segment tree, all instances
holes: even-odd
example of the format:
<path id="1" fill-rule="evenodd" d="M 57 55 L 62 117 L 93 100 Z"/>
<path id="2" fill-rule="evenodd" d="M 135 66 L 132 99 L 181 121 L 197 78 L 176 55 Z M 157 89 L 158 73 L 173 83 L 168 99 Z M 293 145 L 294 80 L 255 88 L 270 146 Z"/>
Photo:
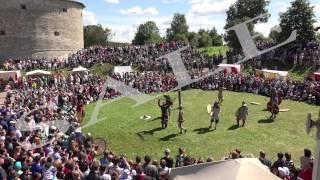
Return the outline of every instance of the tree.
<path id="1" fill-rule="evenodd" d="M 221 34 L 220 36 L 217 32 L 216 28 L 214 26 L 209 32 L 209 36 L 211 37 L 212 45 L 213 46 L 222 46 L 223 44 L 223 38 Z"/>
<path id="2" fill-rule="evenodd" d="M 186 19 L 184 14 L 175 13 L 173 19 L 171 23 L 171 27 L 168 29 L 167 30 L 167 38 L 169 41 L 174 40 L 179 40 L 178 37 L 184 39 L 187 37 L 188 29 L 190 27 L 188 27 Z"/>
<path id="3" fill-rule="evenodd" d="M 277 42 L 279 40 L 280 36 L 281 30 L 280 26 L 276 26 L 272 27 L 270 32 L 268 38 L 275 42 Z"/>
<path id="4" fill-rule="evenodd" d="M 147 44 L 158 43 L 162 41 L 162 38 L 160 37 L 159 30 L 155 22 L 151 21 L 149 21 L 143 24 L 140 24 L 138 28 L 132 43 L 136 45 L 143 45 Z"/>
<path id="5" fill-rule="evenodd" d="M 212 45 L 212 40 L 209 35 L 208 33 L 204 33 L 198 36 L 200 36 L 200 37 L 198 41 L 198 47 L 200 48 L 204 47 L 208 47 Z"/>
<path id="6" fill-rule="evenodd" d="M 101 24 L 97 25 L 89 25 L 84 27 L 84 46 L 87 47 L 91 46 L 96 45 L 106 46 L 111 36 L 111 30 L 107 28 L 104 29 Z"/>
<path id="7" fill-rule="evenodd" d="M 226 24 L 224 28 L 227 29 L 232 27 L 247 20 L 251 19 L 263 14 L 267 14 L 268 12 L 267 7 L 270 2 L 269 0 L 237 0 L 234 4 L 230 6 L 229 10 L 227 11 L 227 15 Z M 240 42 L 239 44 L 238 38 L 234 31 L 228 31 L 225 36 L 225 39 L 228 44 L 230 48 L 240 49 L 241 47 Z M 251 33 L 253 34 L 254 29 L 254 25 L 261 22 L 267 22 L 269 17 L 269 15 L 265 17 L 257 20 L 249 24 L 248 23 L 248 28 Z"/>
<path id="8" fill-rule="evenodd" d="M 194 47 L 198 47 L 199 35 L 195 32 L 189 32 L 187 37 L 190 44 Z"/>
<path id="9" fill-rule="evenodd" d="M 319 43 L 320 41 L 320 33 L 316 33 L 316 39 Z"/>
<path id="10" fill-rule="evenodd" d="M 197 39 L 198 41 L 197 46 L 198 48 L 214 46 L 219 46 L 223 45 L 222 36 L 218 34 L 214 26 L 211 30 L 199 29 Z"/>
<path id="11" fill-rule="evenodd" d="M 287 39 L 294 30 L 297 30 L 297 42 L 303 44 L 305 44 L 310 41 L 315 40 L 316 36 L 315 38 L 314 23 L 316 22 L 314 12 L 314 7 L 309 4 L 311 3 L 307 0 L 296 0 L 291 3 L 291 7 L 288 8 L 288 10 L 280 15 L 280 26 L 282 30 L 279 39 L 279 41 L 283 41 Z"/>

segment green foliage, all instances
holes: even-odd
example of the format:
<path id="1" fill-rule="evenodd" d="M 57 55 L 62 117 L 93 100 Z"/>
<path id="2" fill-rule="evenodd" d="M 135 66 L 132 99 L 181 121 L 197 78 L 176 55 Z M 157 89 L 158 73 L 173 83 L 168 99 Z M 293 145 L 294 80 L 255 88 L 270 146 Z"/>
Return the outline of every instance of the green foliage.
<path id="1" fill-rule="evenodd" d="M 95 45 L 99 45 L 106 46 L 108 41 L 110 38 L 111 34 L 111 30 L 107 28 L 104 29 L 101 24 L 97 25 L 92 25 L 84 26 L 84 46 L 87 47 Z"/>
<path id="2" fill-rule="evenodd" d="M 316 33 L 316 39 L 319 43 L 320 39 L 320 33 Z"/>
<path id="3" fill-rule="evenodd" d="M 186 40 L 189 27 L 188 27 L 186 19 L 184 14 L 175 13 L 173 19 L 171 23 L 171 26 L 168 30 L 167 28 L 167 38 L 169 41 L 176 40 Z"/>
<path id="4" fill-rule="evenodd" d="M 111 73 L 113 69 L 113 65 L 109 64 L 95 64 L 94 66 L 90 68 L 90 70 L 91 72 L 100 76 L 101 76 L 105 77 Z"/>
<path id="5" fill-rule="evenodd" d="M 294 30 L 297 30 L 297 42 L 300 43 L 304 44 L 310 41 L 315 40 L 315 35 L 314 28 L 313 26 L 316 21 L 313 8 L 308 0 L 296 0 L 291 3 L 291 7 L 285 12 L 280 15 L 280 26 L 282 30 L 281 35 L 279 38 L 279 41 L 283 41 L 287 39 Z"/>
<path id="6" fill-rule="evenodd" d="M 190 44 L 194 47 L 198 47 L 199 43 L 198 44 L 199 39 L 199 35 L 195 32 L 191 32 L 189 33 L 188 34 L 188 40 Z"/>
<path id="7" fill-rule="evenodd" d="M 269 36 L 268 36 L 271 40 L 276 41 L 280 38 L 281 32 L 280 32 L 277 30 L 281 27 L 278 26 L 276 26 L 272 28 L 269 34 Z"/>
<path id="8" fill-rule="evenodd" d="M 145 45 L 149 44 L 158 43 L 162 41 L 162 38 L 160 37 L 159 30 L 155 22 L 151 21 L 149 21 L 143 24 L 140 24 L 138 28 L 133 41 L 132 42 L 133 44 L 138 45 Z"/>
<path id="9" fill-rule="evenodd" d="M 201 53 L 204 53 L 209 55 L 210 56 L 216 55 L 220 55 L 220 54 L 224 56 L 225 56 L 227 51 L 229 50 L 228 46 L 218 46 L 214 47 L 210 47 L 200 48 L 197 50 Z"/>
<path id="10" fill-rule="evenodd" d="M 197 32 L 199 33 L 193 32 L 188 32 L 188 26 L 186 20 L 185 15 L 176 13 L 178 14 L 175 14 L 171 23 L 171 27 L 167 30 L 167 40 L 170 41 L 174 40 L 175 41 L 179 41 L 188 42 L 193 46 L 198 48 L 205 47 L 216 46 L 220 46 L 223 44 L 223 40 L 222 36 L 218 34 L 216 28 L 214 27 L 210 30 L 201 29 Z"/>
<path id="11" fill-rule="evenodd" d="M 268 13 L 267 7 L 270 2 L 269 0 L 237 0 L 234 4 L 230 6 L 229 10 L 227 11 L 227 15 L 226 24 L 224 28 L 227 29 L 232 27 L 247 20 L 254 18 L 260 15 Z M 234 31 L 228 31 L 225 36 L 225 40 L 231 48 L 239 49 L 242 47 L 241 46 L 236 35 Z M 267 21 L 269 17 L 268 15 L 267 17 L 259 19 L 247 25 L 250 32 L 253 34 L 254 29 L 254 25 L 260 22 L 267 22 Z"/>
<path id="12" fill-rule="evenodd" d="M 206 47 L 217 46 L 221 46 L 223 43 L 222 36 L 218 34 L 214 26 L 211 30 L 207 30 L 201 29 L 198 31 L 198 48 Z"/>
<path id="13" fill-rule="evenodd" d="M 316 144 L 314 140 L 315 130 L 310 137 L 305 132 L 305 126 L 306 112 L 311 112 L 313 116 L 317 116 L 319 108 L 315 106 L 308 105 L 304 103 L 285 100 L 280 107 L 282 109 L 290 109 L 289 112 L 280 113 L 277 119 L 273 122 L 266 120 L 271 114 L 265 110 L 267 101 L 267 97 L 244 93 L 224 92 L 224 101 L 221 107 L 220 120 L 216 131 L 208 130 L 210 117 L 207 112 L 206 106 L 214 100 L 217 96 L 217 91 L 188 90 L 182 92 L 185 121 L 185 126 L 189 131 L 185 134 L 179 135 L 177 119 L 178 113 L 176 109 L 178 105 L 177 92 L 167 93 L 176 98 L 172 110 L 168 128 L 163 131 L 160 127 L 160 111 L 157 105 L 157 99 L 137 107 L 130 108 L 136 103 L 128 98 L 107 104 L 101 108 L 98 115 L 98 119 L 102 118 L 106 119 L 89 128 L 84 129 L 85 132 L 91 132 L 94 137 L 102 137 L 106 139 L 108 143 L 108 150 L 115 152 L 117 154 L 125 154 L 131 159 L 138 155 L 142 156 L 148 154 L 157 159 L 163 156 L 163 149 L 170 148 L 174 155 L 180 146 L 185 147 L 189 156 L 196 158 L 201 157 L 205 159 L 212 155 L 215 160 L 219 160 L 235 148 L 240 148 L 243 154 L 254 153 L 257 157 L 262 149 L 267 152 L 270 158 L 276 159 L 276 154 L 285 150 L 291 153 L 294 161 L 298 161 L 298 159 L 303 153 L 304 148 L 314 149 Z M 247 101 L 249 109 L 249 114 L 246 127 L 242 128 L 235 128 L 236 121 L 234 115 L 237 108 L 241 105 L 242 101 Z M 88 121 L 95 107 L 95 103 L 85 107 L 86 113 L 85 121 Z M 152 119 L 143 121 L 139 118 L 144 115 L 149 115 Z M 262 105 L 251 105 L 250 102 L 257 102 Z"/>
<path id="14" fill-rule="evenodd" d="M 212 45 L 212 41 L 208 33 L 204 33 L 202 34 L 198 33 L 201 35 L 199 35 L 200 37 L 198 43 L 198 47 L 208 47 Z"/>

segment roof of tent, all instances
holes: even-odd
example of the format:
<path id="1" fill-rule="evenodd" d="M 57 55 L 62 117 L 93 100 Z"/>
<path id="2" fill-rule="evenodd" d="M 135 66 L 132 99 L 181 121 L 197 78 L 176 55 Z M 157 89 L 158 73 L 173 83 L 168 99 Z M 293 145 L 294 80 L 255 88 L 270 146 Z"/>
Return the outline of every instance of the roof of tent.
<path id="1" fill-rule="evenodd" d="M 88 69 L 81 66 L 77 67 L 79 68 L 75 68 L 71 71 L 74 72 L 79 72 L 88 71 Z"/>
<path id="2" fill-rule="evenodd" d="M 206 163 L 197 165 L 184 167 L 180 168 L 172 169 L 170 173 L 170 178 L 176 180 L 206 180 L 210 179 L 221 180 L 258 180 L 256 179 L 263 180 L 281 180 L 274 175 L 273 175 L 267 167 L 262 164 L 258 159 L 254 158 L 242 158 L 244 159 L 239 159 L 210 163 Z"/>
<path id="3" fill-rule="evenodd" d="M 26 74 L 27 76 L 42 75 L 51 75 L 51 72 L 47 71 L 39 70 L 35 70 L 33 71 L 27 72 Z"/>

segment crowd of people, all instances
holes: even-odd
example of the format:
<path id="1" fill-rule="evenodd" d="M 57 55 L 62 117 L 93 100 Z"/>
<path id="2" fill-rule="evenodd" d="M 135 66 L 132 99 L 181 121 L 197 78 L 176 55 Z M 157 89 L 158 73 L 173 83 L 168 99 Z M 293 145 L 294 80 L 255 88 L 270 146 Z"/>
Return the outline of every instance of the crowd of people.
<path id="1" fill-rule="evenodd" d="M 163 56 L 171 52 L 182 48 L 186 48 L 186 50 L 182 51 L 182 58 L 187 67 L 198 66 L 206 67 L 221 63 L 223 59 L 223 55 L 215 56 L 210 56 L 201 53 L 187 44 L 179 42 L 174 42 L 172 43 L 163 43 L 145 47 L 143 46 L 113 47 L 102 47 L 98 46 L 86 48 L 68 56 L 67 58 L 55 58 L 51 59 L 45 58 L 22 58 L 8 59 L 3 62 L 3 70 L 20 70 L 29 71 L 37 69 L 52 70 L 57 70 L 65 68 L 72 68 L 77 67 L 80 65 L 86 67 L 90 67 L 95 64 L 108 63 L 115 65 L 129 65 L 137 67 L 146 71 L 152 71 L 161 69 L 167 72 L 170 68 L 169 64 L 166 58 L 160 58 Z"/>
<path id="2" fill-rule="evenodd" d="M 11 81 L 6 85 L 7 95 L 3 106 L 0 111 L 0 179 L 42 179 L 46 180 L 57 179 L 98 179 L 127 180 L 168 179 L 170 168 L 214 161 L 211 157 L 206 160 L 192 158 L 186 155 L 185 149 L 180 148 L 177 157 L 171 157 L 169 148 L 165 150 L 165 156 L 158 161 L 146 154 L 143 159 L 138 156 L 134 162 L 124 155 L 119 156 L 112 152 L 106 151 L 101 159 L 97 161 L 97 146 L 94 142 L 91 134 L 82 133 L 80 125 L 85 114 L 84 105 L 97 101 L 100 97 L 108 100 L 122 95 L 115 90 L 107 87 L 103 93 L 106 78 L 89 72 L 73 73 L 67 75 L 59 72 L 60 69 L 76 67 L 80 65 L 91 68 L 94 64 L 109 63 L 115 65 L 132 65 L 143 71 L 123 74 L 111 73 L 111 77 L 146 94 L 170 91 L 179 85 L 167 58 L 159 58 L 163 55 L 188 45 L 181 43 L 166 43 L 145 47 L 129 47 L 115 48 L 93 47 L 82 50 L 64 59 L 29 58 L 25 59 L 9 59 L 3 65 L 4 70 L 19 70 L 28 71 L 36 69 L 56 70 L 57 73 L 52 76 L 23 77 L 15 81 Z M 304 101 L 311 104 L 320 104 L 320 84 L 315 81 L 293 81 L 289 79 L 279 79 L 275 80 L 267 79 L 253 75 L 237 74 L 226 74 L 221 72 L 189 85 L 188 88 L 197 88 L 205 90 L 217 90 L 221 84 L 230 91 L 246 92 L 269 96 L 271 88 L 275 87 L 284 98 L 300 101 Z M 311 151 L 305 149 L 305 155 L 301 159 L 301 164 L 299 168 L 295 166 L 289 153 L 284 154 L 278 153 L 278 160 L 273 163 L 266 159 L 264 152 L 260 152 L 260 160 L 276 175 L 286 180 L 292 180 L 299 176 L 305 180 L 309 180 L 312 169 Z M 191 47 L 187 47 L 180 55 L 192 79 L 196 79 L 207 75 L 208 71 L 214 70 L 223 60 L 222 55 L 210 57 L 200 53 Z M 227 159 L 234 159 L 243 157 L 237 148 Z M 15 125 L 19 125 L 23 120 L 26 131 L 23 131 Z M 56 122 L 63 121 L 63 125 Z M 62 127 L 69 127 L 64 131 Z"/>
<path id="3" fill-rule="evenodd" d="M 273 69 L 281 68 L 277 66 L 299 66 L 312 67 L 313 70 L 317 71 L 320 67 L 320 44 L 317 42 L 311 42 L 303 46 L 303 45 L 292 44 L 285 48 L 278 48 L 270 51 L 266 53 L 252 59 L 250 65 L 260 69 L 270 66 L 270 64 L 274 64 Z M 237 62 L 241 60 L 244 56 L 243 52 L 239 50 L 232 50 L 227 51 L 226 56 L 228 64 L 232 64 Z M 277 45 L 277 43 L 269 42 L 271 43 L 262 42 L 258 41 L 256 44 L 258 50 L 265 50 L 273 47 Z"/>

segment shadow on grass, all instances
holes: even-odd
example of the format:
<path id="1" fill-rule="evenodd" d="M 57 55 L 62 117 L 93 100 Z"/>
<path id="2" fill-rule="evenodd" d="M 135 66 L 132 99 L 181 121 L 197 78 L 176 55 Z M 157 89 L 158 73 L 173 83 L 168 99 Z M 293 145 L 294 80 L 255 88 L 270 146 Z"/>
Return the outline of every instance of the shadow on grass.
<path id="1" fill-rule="evenodd" d="M 230 126 L 227 130 L 235 130 L 239 128 L 238 125 L 234 125 Z"/>
<path id="2" fill-rule="evenodd" d="M 215 131 L 211 129 L 207 127 L 208 128 L 201 128 L 193 130 L 195 132 L 197 132 L 197 134 L 204 134 Z"/>
<path id="3" fill-rule="evenodd" d="M 179 134 L 171 134 L 169 135 L 159 139 L 161 141 L 168 141 L 172 139 L 173 138 L 177 137 Z"/>
<path id="4" fill-rule="evenodd" d="M 141 140 L 144 140 L 144 136 L 142 135 L 152 135 L 156 132 L 160 131 L 163 129 L 160 127 L 156 128 L 155 128 L 148 131 L 144 131 L 136 133 Z"/>
<path id="5" fill-rule="evenodd" d="M 156 132 L 160 131 L 163 129 L 160 127 L 155 128 L 147 131 L 138 132 L 141 134 L 148 135 L 152 135 Z"/>
<path id="6" fill-rule="evenodd" d="M 154 119 L 150 120 L 150 122 L 153 121 L 160 120 L 162 118 L 160 117 L 155 117 L 157 118 L 152 118 Z"/>
<path id="7" fill-rule="evenodd" d="M 257 122 L 260 124 L 267 124 L 272 123 L 275 121 L 272 119 L 262 119 Z"/>

